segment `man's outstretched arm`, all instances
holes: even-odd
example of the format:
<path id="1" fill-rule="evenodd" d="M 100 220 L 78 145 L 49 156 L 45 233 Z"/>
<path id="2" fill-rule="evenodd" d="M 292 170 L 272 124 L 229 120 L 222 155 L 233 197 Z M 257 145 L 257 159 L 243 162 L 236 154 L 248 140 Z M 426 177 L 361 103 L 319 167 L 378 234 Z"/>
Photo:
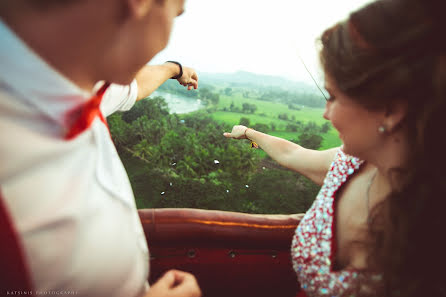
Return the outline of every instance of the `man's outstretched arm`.
<path id="1" fill-rule="evenodd" d="M 174 63 L 167 62 L 161 65 L 146 65 L 136 74 L 135 78 L 137 82 L 138 88 L 138 92 L 137 101 L 147 97 L 151 94 L 160 86 L 167 80 L 180 74 L 180 66 Z M 197 74 L 194 69 L 187 67 L 182 66 L 182 76 L 177 79 L 180 84 L 186 87 L 190 90 L 193 88 L 196 89 L 198 88 L 198 78 Z"/>

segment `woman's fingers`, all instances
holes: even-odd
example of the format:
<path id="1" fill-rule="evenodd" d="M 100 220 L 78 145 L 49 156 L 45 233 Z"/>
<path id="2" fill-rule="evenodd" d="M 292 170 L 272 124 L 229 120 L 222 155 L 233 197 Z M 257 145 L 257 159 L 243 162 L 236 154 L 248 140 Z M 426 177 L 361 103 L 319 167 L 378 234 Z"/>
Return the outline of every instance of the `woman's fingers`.
<path id="1" fill-rule="evenodd" d="M 231 133 L 226 132 L 222 134 L 227 138 L 242 139 L 246 139 L 245 131 L 248 128 L 242 125 L 235 125 L 232 129 Z"/>

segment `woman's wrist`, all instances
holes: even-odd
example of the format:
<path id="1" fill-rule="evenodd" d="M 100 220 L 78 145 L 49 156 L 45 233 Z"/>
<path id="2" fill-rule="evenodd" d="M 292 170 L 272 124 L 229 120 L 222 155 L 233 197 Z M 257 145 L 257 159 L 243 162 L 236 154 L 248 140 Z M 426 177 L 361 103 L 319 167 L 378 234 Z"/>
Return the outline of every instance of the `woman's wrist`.
<path id="1" fill-rule="evenodd" d="M 251 128 L 247 127 L 244 132 L 244 137 L 247 139 L 251 140 L 251 138 L 249 138 L 247 134 L 248 130 L 254 130 Z"/>
<path id="2" fill-rule="evenodd" d="M 254 129 L 250 128 L 246 128 L 244 132 L 244 137 L 249 140 L 251 141 L 251 148 L 259 148 L 259 145 L 250 138 L 247 134 L 249 130 L 254 131 L 255 131 Z"/>

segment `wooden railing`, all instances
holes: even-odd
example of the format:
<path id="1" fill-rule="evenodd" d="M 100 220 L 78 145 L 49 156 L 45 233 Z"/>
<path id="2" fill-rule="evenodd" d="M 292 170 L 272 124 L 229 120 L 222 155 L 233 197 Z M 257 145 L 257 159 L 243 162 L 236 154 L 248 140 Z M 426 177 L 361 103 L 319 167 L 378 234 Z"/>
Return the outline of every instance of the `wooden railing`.
<path id="1" fill-rule="evenodd" d="M 255 215 L 231 212 L 190 209 L 144 209 L 139 211 L 140 216 L 148 242 L 151 257 L 150 264 L 150 279 L 151 283 L 166 271 L 173 268 L 191 272 L 196 276 L 203 293 L 203 297 L 224 297 L 275 296 L 292 297 L 297 295 L 298 285 L 292 266 L 290 258 L 290 249 L 292 237 L 302 215 Z"/>

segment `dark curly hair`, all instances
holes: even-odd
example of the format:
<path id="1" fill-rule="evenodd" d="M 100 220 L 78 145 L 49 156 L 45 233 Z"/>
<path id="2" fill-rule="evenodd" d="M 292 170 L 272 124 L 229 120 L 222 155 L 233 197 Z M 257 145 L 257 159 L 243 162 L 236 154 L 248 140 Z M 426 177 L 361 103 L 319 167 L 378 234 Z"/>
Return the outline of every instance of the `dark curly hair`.
<path id="1" fill-rule="evenodd" d="M 372 209 L 368 228 L 370 241 L 366 243 L 369 270 L 381 273 L 383 277 L 383 286 L 376 296 L 446 296 L 446 239 L 442 238 L 446 231 L 446 152 L 446 64 L 446 19 L 443 0 L 378 0 L 351 14 L 347 20 L 325 31 L 322 36 L 320 57 L 324 70 L 335 82 L 340 90 L 368 109 L 383 109 L 398 100 L 404 100 L 408 106 L 407 115 L 401 128 L 407 130 L 410 155 L 404 167 L 391 169 L 399 173 L 401 186 L 395 187 L 386 199 Z"/>

